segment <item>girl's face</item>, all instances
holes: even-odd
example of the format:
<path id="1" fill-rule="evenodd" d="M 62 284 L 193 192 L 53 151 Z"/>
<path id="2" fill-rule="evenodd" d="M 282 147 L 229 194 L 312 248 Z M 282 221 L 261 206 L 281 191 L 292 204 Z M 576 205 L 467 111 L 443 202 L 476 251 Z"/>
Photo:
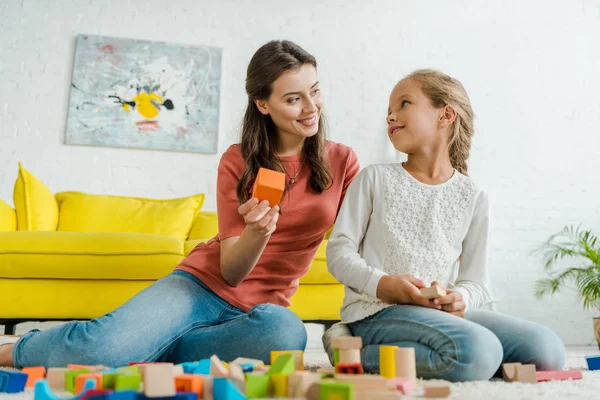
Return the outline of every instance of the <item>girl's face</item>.
<path id="1" fill-rule="evenodd" d="M 428 149 L 438 148 L 443 143 L 443 133 L 444 109 L 435 108 L 428 97 L 423 93 L 418 82 L 411 80 L 402 80 L 393 89 L 390 96 L 387 120 L 388 126 L 388 136 L 395 149 L 406 154 L 412 154 Z"/>
<path id="2" fill-rule="evenodd" d="M 318 132 L 319 122 L 323 100 L 315 67 L 310 64 L 305 64 L 298 69 L 287 71 L 279 76 L 273 83 L 273 89 L 269 98 L 265 100 L 256 100 L 256 105 L 261 113 L 270 115 L 278 130 L 279 136 L 295 136 L 301 138 L 305 138 L 313 136 Z"/>

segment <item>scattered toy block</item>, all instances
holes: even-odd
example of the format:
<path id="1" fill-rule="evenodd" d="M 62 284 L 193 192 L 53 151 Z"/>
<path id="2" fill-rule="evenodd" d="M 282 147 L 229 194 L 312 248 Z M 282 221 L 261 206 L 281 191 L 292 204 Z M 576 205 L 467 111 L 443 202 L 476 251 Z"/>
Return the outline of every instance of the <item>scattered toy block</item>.
<path id="1" fill-rule="evenodd" d="M 326 380 L 320 383 L 320 400 L 354 400 L 355 396 L 355 388 L 353 384 L 347 382 L 343 382 L 331 381 Z"/>
<path id="2" fill-rule="evenodd" d="M 87 380 L 95 380 L 95 389 L 102 389 L 102 374 L 96 373 L 89 373 L 77 375 L 75 379 L 74 390 L 75 393 L 80 393 L 84 387 Z"/>
<path id="3" fill-rule="evenodd" d="M 62 397 L 58 396 L 52 392 L 46 379 L 37 381 L 34 387 L 34 400 L 64 400 Z M 92 379 L 88 379 L 85 384 L 81 392 L 77 394 L 68 400 L 80 400 L 87 391 L 91 390 L 96 389 L 96 382 Z M 26 376 L 25 374 L 22 375 Z"/>
<path id="4" fill-rule="evenodd" d="M 247 364 L 243 364 L 239 365 L 243 372 L 245 373 L 254 371 L 254 365 L 250 363 L 245 363 Z"/>
<path id="5" fill-rule="evenodd" d="M 195 369 L 191 372 L 194 374 L 210 375 L 211 371 L 211 360 L 209 359 L 203 359 L 198 362 L 197 363 Z"/>
<path id="6" fill-rule="evenodd" d="M 191 374 L 184 374 L 175 377 L 175 384 L 176 392 L 189 392 L 196 393 L 199 399 L 203 397 L 203 376 Z"/>
<path id="7" fill-rule="evenodd" d="M 34 367 L 26 367 L 21 369 L 21 373 L 25 373 L 29 376 L 26 383 L 26 387 L 33 387 L 36 382 L 41 379 L 44 379 L 46 375 L 46 371 L 45 367 L 41 366 Z"/>
<path id="8" fill-rule="evenodd" d="M 591 355 L 585 357 L 588 366 L 588 370 L 592 371 L 593 370 L 600 370 L 600 355 Z"/>
<path id="9" fill-rule="evenodd" d="M 229 364 L 229 378 L 240 391 L 240 392 L 245 393 L 246 390 L 245 385 L 245 375 L 242 369 L 239 365 L 235 364 Z"/>
<path id="10" fill-rule="evenodd" d="M 400 347 L 394 350 L 395 377 L 404 378 L 412 379 L 415 383 L 417 378 L 416 369 L 416 362 L 415 349 L 411 347 Z"/>
<path id="11" fill-rule="evenodd" d="M 213 381 L 213 394 L 214 400 L 244 400 L 248 398 L 237 389 L 237 388 L 229 379 L 221 377 L 215 377 Z"/>
<path id="12" fill-rule="evenodd" d="M 420 291 L 421 295 L 427 299 L 433 299 L 441 297 L 446 296 L 446 291 L 442 288 L 438 286 L 430 286 L 432 287 L 424 288 L 420 289 Z"/>
<path id="13" fill-rule="evenodd" d="M 100 400 L 138 400 L 138 394 L 140 394 L 136 391 L 129 390 L 125 390 L 123 391 L 113 391 L 104 395 L 102 399 L 97 399 Z"/>
<path id="14" fill-rule="evenodd" d="M 141 377 L 141 372 L 139 368 L 136 366 L 129 366 L 127 367 L 120 367 L 116 369 L 116 372 L 119 374 L 125 374 L 140 375 Z"/>
<path id="15" fill-rule="evenodd" d="M 508 382 L 537 383 L 536 372 L 536 368 L 534 364 L 521 365 L 521 363 L 503 363 L 502 366 L 503 379 Z"/>
<path id="16" fill-rule="evenodd" d="M 336 372 L 339 374 L 364 374 L 364 371 L 360 362 L 356 363 L 341 363 L 337 364 L 336 368 Z"/>
<path id="17" fill-rule="evenodd" d="M 297 373 L 288 376 L 288 392 L 287 397 L 300 398 L 306 397 L 307 392 L 309 388 L 312 384 L 320 382 L 321 378 L 321 375 L 317 373 Z"/>
<path id="18" fill-rule="evenodd" d="M 112 393 L 112 391 L 111 390 L 103 389 L 90 389 L 92 390 L 88 390 L 81 396 L 80 400 L 105 400 L 105 396 L 110 393 Z"/>
<path id="19" fill-rule="evenodd" d="M 450 387 L 448 383 L 441 381 L 435 382 L 424 382 L 424 397 L 429 398 L 435 397 L 438 398 L 448 397 L 450 394 Z"/>
<path id="20" fill-rule="evenodd" d="M 138 394 L 137 399 L 138 400 L 197 400 L 198 398 L 196 393 L 180 392 L 182 393 L 177 393 L 173 396 L 168 397 L 156 398 L 149 397 L 143 394 Z"/>
<path id="21" fill-rule="evenodd" d="M 119 374 L 116 378 L 114 385 L 114 389 L 119 391 L 136 390 L 138 389 L 142 381 L 141 375 L 137 374 Z"/>
<path id="22" fill-rule="evenodd" d="M 288 382 L 289 374 L 285 373 L 272 373 L 268 375 L 270 379 L 269 384 L 269 394 L 275 397 L 286 397 L 288 393 Z"/>
<path id="23" fill-rule="evenodd" d="M 260 201 L 267 200 L 270 207 L 274 207 L 280 203 L 283 194 L 285 190 L 285 173 L 264 168 L 259 168 L 252 191 L 252 197 L 256 197 Z"/>
<path id="24" fill-rule="evenodd" d="M 361 363 L 361 350 L 359 349 L 334 349 L 338 351 L 338 363 L 342 363 L 346 364 L 351 363 Z"/>
<path id="25" fill-rule="evenodd" d="M 285 354 L 293 354 L 295 361 L 295 370 L 304 370 L 304 352 L 299 350 L 286 350 L 284 351 L 271 351 L 270 356 L 270 361 L 271 365 L 273 365 L 278 356 Z"/>
<path id="26" fill-rule="evenodd" d="M 72 393 L 75 391 L 75 380 L 77 376 L 83 374 L 87 374 L 91 372 L 89 369 L 82 369 L 78 370 L 72 369 L 68 369 L 65 374 L 65 390 Z"/>
<path id="27" fill-rule="evenodd" d="M 173 371 L 173 364 L 167 363 L 163 364 L 148 364 L 143 366 L 144 373 L 142 377 L 144 394 L 148 397 L 168 397 L 175 396 L 176 392 L 175 387 L 175 383 Z"/>
<path id="28" fill-rule="evenodd" d="M 374 391 L 370 392 L 356 392 L 355 400 L 402 400 L 402 393 L 395 391 Z"/>
<path id="29" fill-rule="evenodd" d="M 388 346 L 384 345 L 380 347 L 380 375 L 381 375 L 388 379 L 396 377 L 395 352 L 400 347 L 396 346 Z"/>
<path id="30" fill-rule="evenodd" d="M 146 370 L 149 368 L 153 368 L 155 366 L 168 366 L 169 368 L 173 368 L 175 364 L 171 363 L 164 362 L 142 363 L 137 362 L 135 363 L 130 363 L 130 367 L 136 367 L 138 370 L 142 378 L 143 381 L 144 379 Z"/>
<path id="31" fill-rule="evenodd" d="M 388 380 L 387 385 L 399 391 L 405 395 L 410 395 L 414 388 L 415 384 L 415 380 L 408 378 L 397 377 Z"/>
<path id="32" fill-rule="evenodd" d="M 542 382 L 554 380 L 578 380 L 583 378 L 581 371 L 577 370 L 562 370 L 558 371 L 536 371 L 536 378 L 537 382 Z"/>
<path id="33" fill-rule="evenodd" d="M 335 349 L 362 349 L 362 337 L 358 336 L 342 336 L 340 337 L 336 337 L 332 338 L 331 342 L 331 346 Z"/>
<path id="34" fill-rule="evenodd" d="M 69 368 L 49 368 L 47 371 L 47 379 L 51 388 L 56 389 L 65 390 L 65 375 Z"/>
<path id="35" fill-rule="evenodd" d="M 205 375 L 204 377 L 203 375 L 203 386 L 204 400 L 214 400 L 213 391 L 214 381 L 214 377 L 209 375 Z"/>
<path id="36" fill-rule="evenodd" d="M 333 367 L 324 367 L 317 369 L 317 371 L 316 372 L 324 376 L 333 376 L 335 373 L 335 368 Z"/>
<path id="37" fill-rule="evenodd" d="M 352 383 L 354 386 L 357 392 L 361 392 L 382 391 L 389 390 L 386 378 L 380 375 L 358 375 L 336 374 L 334 379 L 337 381 Z"/>
<path id="38" fill-rule="evenodd" d="M 0 393 L 18 393 L 24 391 L 28 377 L 28 375 L 21 372 L 12 371 L 0 370 Z"/>
<path id="39" fill-rule="evenodd" d="M 214 376 L 215 377 L 222 377 L 227 378 L 228 376 L 228 371 L 223 362 L 216 355 L 212 355 L 210 358 L 210 375 Z"/>
<path id="40" fill-rule="evenodd" d="M 230 363 L 234 363 L 240 365 L 240 366 L 244 364 L 252 364 L 255 370 L 258 367 L 260 367 L 264 366 L 264 361 L 255 359 L 239 357 Z M 270 362 L 273 363 L 273 362 L 274 361 Z"/>
<path id="41" fill-rule="evenodd" d="M 115 389 L 117 378 L 120 375 L 115 371 L 117 370 L 106 370 L 106 373 L 105 371 L 101 371 L 102 377 L 102 388 L 105 389 Z"/>
<path id="42" fill-rule="evenodd" d="M 321 382 L 316 382 L 309 386 L 309 387 L 306 394 L 306 400 L 319 400 L 321 399 L 320 394 L 320 388 Z"/>
<path id="43" fill-rule="evenodd" d="M 291 374 L 295 372 L 295 360 L 293 354 L 283 354 L 277 357 L 277 358 L 270 368 L 267 374 Z"/>
<path id="44" fill-rule="evenodd" d="M 270 377 L 267 375 L 250 373 L 252 374 L 246 374 L 246 394 L 248 398 L 264 398 L 268 397 Z"/>
<path id="45" fill-rule="evenodd" d="M 173 368 L 173 372 L 174 376 L 177 376 L 182 375 L 185 373 L 183 367 L 184 366 L 178 365 L 174 365 Z"/>

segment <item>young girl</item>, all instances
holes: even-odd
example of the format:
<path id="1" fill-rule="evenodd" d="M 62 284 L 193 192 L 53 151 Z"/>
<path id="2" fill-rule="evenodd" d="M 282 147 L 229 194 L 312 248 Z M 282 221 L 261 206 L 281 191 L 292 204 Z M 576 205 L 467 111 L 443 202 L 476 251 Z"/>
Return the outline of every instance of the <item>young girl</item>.
<path id="1" fill-rule="evenodd" d="M 467 163 L 473 132 L 473 114 L 467 93 L 457 80 L 434 70 L 418 70 L 399 82 L 391 92 L 387 120 L 389 138 L 396 150 L 408 154 L 408 160 L 403 164 L 373 165 L 362 170 L 350 187 L 328 244 L 327 258 L 330 271 L 345 287 L 345 298 L 341 312 L 343 323 L 347 324 L 353 335 L 362 337 L 364 347 L 362 355 L 365 371 L 376 373 L 379 369 L 379 344 L 415 348 L 417 373 L 421 377 L 454 381 L 487 380 L 498 372 L 501 364 L 509 362 L 534 363 L 540 371 L 562 369 L 565 358 L 564 346 L 556 334 L 542 326 L 502 314 L 475 310 L 492 300 L 488 284 L 487 261 L 489 229 L 489 208 L 487 195 L 467 176 Z M 419 292 L 427 283 L 446 287 L 447 295 L 435 300 L 426 300 Z M 343 324 L 326 332 L 323 341 L 330 354 L 331 336 L 344 335 Z M 457 260 L 460 265 L 455 279 L 451 278 Z"/>
<path id="2" fill-rule="evenodd" d="M 222 156 L 218 170 L 217 189 L 218 235 L 207 243 L 198 245 L 171 274 L 159 280 L 111 313 L 86 322 L 72 322 L 43 331 L 34 330 L 19 339 L 17 343 L 0 346 L 0 366 L 28 367 L 37 365 L 48 367 L 82 364 L 121 366 L 133 361 L 167 361 L 177 363 L 207 358 L 214 354 L 227 361 L 241 356 L 261 359 L 268 363 L 271 350 L 288 349 L 305 350 L 306 332 L 302 321 L 286 307 L 297 289 L 299 278 L 306 273 L 324 236 L 333 223 L 347 188 L 359 169 L 357 158 L 351 148 L 325 140 L 321 95 L 314 57 L 290 41 L 273 41 L 262 46 L 254 55 L 247 69 L 246 87 L 248 102 L 242 128 L 242 144 L 230 146 Z M 267 202 L 251 198 L 251 191 L 259 166 L 286 173 L 287 187 L 280 205 L 270 208 Z"/>

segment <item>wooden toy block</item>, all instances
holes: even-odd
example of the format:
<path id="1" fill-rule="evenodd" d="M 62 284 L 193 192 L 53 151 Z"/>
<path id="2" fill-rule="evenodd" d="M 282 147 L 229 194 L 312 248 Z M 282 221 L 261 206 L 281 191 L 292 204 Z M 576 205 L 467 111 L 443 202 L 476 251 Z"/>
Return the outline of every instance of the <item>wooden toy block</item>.
<path id="1" fill-rule="evenodd" d="M 283 194 L 285 190 L 285 173 L 263 168 L 259 168 L 259 169 L 253 188 L 252 197 L 256 197 L 260 201 L 267 200 L 270 207 L 274 207 L 280 203 Z"/>
<path id="2" fill-rule="evenodd" d="M 591 355 L 585 357 L 588 366 L 588 370 L 592 371 L 593 370 L 600 370 L 600 355 Z"/>
<path id="3" fill-rule="evenodd" d="M 394 353 L 395 373 L 396 377 L 412 379 L 416 383 L 416 359 L 415 352 L 414 348 L 410 347 L 401 347 L 396 349 Z"/>
<path id="4" fill-rule="evenodd" d="M 95 387 L 98 389 L 102 389 L 102 374 L 96 373 L 89 373 L 87 374 L 81 374 L 76 376 L 74 388 L 74 393 L 78 393 L 81 392 L 86 382 L 91 379 L 95 381 Z"/>
<path id="5" fill-rule="evenodd" d="M 361 363 L 361 350 L 359 349 L 336 349 L 338 352 L 338 363 Z"/>
<path id="6" fill-rule="evenodd" d="M 189 392 L 196 393 L 200 400 L 203 396 L 203 376 L 191 374 L 184 374 L 175 377 L 175 384 L 176 392 Z"/>
<path id="7" fill-rule="evenodd" d="M 271 351 L 270 356 L 270 361 L 271 365 L 273 365 L 278 356 L 285 354 L 293 354 L 295 361 L 295 370 L 304 370 L 304 352 L 299 350 L 287 350 L 285 351 Z"/>
<path id="8" fill-rule="evenodd" d="M 34 367 L 26 367 L 21 369 L 21 373 L 25 373 L 29 376 L 26 383 L 26 387 L 33 387 L 36 381 L 42 379 L 44 379 L 46 375 L 46 371 L 45 367 L 41 366 L 38 366 Z"/>
<path id="9" fill-rule="evenodd" d="M 358 375 L 336 374 L 334 379 L 337 381 L 345 382 L 353 384 L 357 392 L 361 392 L 382 391 L 389 390 L 386 378 L 380 375 Z"/>
<path id="10" fill-rule="evenodd" d="M 75 380 L 77 376 L 83 374 L 87 374 L 91 372 L 89 369 L 84 369 L 78 370 L 70 369 L 66 371 L 65 376 L 65 390 L 73 393 L 75 388 Z"/>
<path id="11" fill-rule="evenodd" d="M 174 376 L 177 376 L 182 375 L 185 373 L 183 367 L 184 366 L 178 365 L 174 365 L 173 368 L 173 372 Z"/>
<path id="12" fill-rule="evenodd" d="M 362 338 L 359 336 L 343 336 L 341 337 L 336 337 L 332 338 L 331 342 L 331 346 L 335 349 L 362 349 Z"/>
<path id="13" fill-rule="evenodd" d="M 173 370 L 173 364 L 166 363 L 164 364 L 147 364 L 144 368 L 144 373 L 142 377 L 144 394 L 148 397 L 166 397 L 173 396 L 176 394 Z"/>
<path id="14" fill-rule="evenodd" d="M 216 355 L 212 355 L 210 358 L 210 375 L 214 376 L 215 377 L 223 377 L 225 378 L 229 376 L 228 371 L 223 362 Z"/>
<path id="15" fill-rule="evenodd" d="M 557 371 L 536 371 L 536 378 L 537 382 L 542 382 L 554 380 L 578 380 L 583 378 L 581 371 L 577 370 L 561 370 Z"/>
<path id="16" fill-rule="evenodd" d="M 388 386 L 395 389 L 399 391 L 405 395 L 410 395 L 414 388 L 415 384 L 415 379 L 397 377 L 388 380 L 387 383 Z"/>
<path id="17" fill-rule="evenodd" d="M 229 364 L 229 378 L 240 391 L 240 392 L 245 393 L 246 390 L 245 385 L 245 375 L 242 369 L 239 365 L 235 364 Z"/>
<path id="18" fill-rule="evenodd" d="M 341 374 L 364 374 L 364 371 L 360 362 L 356 363 L 341 363 L 337 364 L 336 369 L 336 373 Z"/>
<path id="19" fill-rule="evenodd" d="M 523 365 L 520 363 L 503 363 L 502 366 L 503 379 L 508 382 L 537 383 L 536 368 L 534 364 Z"/>
<path id="20" fill-rule="evenodd" d="M 355 400 L 402 400 L 402 393 L 395 391 L 372 391 L 370 392 L 356 392 Z"/>
<path id="21" fill-rule="evenodd" d="M 116 378 L 114 385 L 114 390 L 137 390 L 141 383 L 142 379 L 141 375 L 137 374 L 119 374 Z"/>
<path id="22" fill-rule="evenodd" d="M 316 372 L 324 376 L 333 376 L 335 373 L 335 367 L 324 367 L 317 369 L 317 371 Z"/>
<path id="23" fill-rule="evenodd" d="M 276 397 L 286 397 L 288 393 L 288 382 L 289 374 L 285 373 L 273 373 L 269 374 L 270 379 L 269 384 L 269 395 Z"/>
<path id="24" fill-rule="evenodd" d="M 400 348 L 397 346 L 388 346 L 384 345 L 380 347 L 380 375 L 381 375 L 388 379 L 396 377 L 395 354 L 395 350 Z"/>
<path id="25" fill-rule="evenodd" d="M 277 358 L 270 368 L 267 374 L 291 374 L 295 372 L 295 360 L 294 355 L 290 354 L 283 354 L 277 357 Z"/>
<path id="26" fill-rule="evenodd" d="M 321 382 L 317 382 L 310 385 L 307 391 L 306 396 L 306 400 L 320 400 L 320 388 Z"/>
<path id="27" fill-rule="evenodd" d="M 47 379 L 51 388 L 56 389 L 65 390 L 65 375 L 69 368 L 49 368 L 47 371 Z"/>
<path id="28" fill-rule="evenodd" d="M 26 383 L 28 379 L 28 375 L 21 372 L 12 371 L 0 370 L 0 393 L 18 393 L 24 391 Z"/>
<path id="29" fill-rule="evenodd" d="M 427 299 L 433 299 L 445 296 L 446 295 L 446 291 L 442 288 L 438 286 L 431 286 L 433 287 L 424 288 L 420 289 L 420 291 L 421 295 Z"/>
<path id="30" fill-rule="evenodd" d="M 173 368 L 174 364 L 172 363 L 161 362 L 161 363 L 155 362 L 157 363 L 130 363 L 130 367 L 136 367 L 138 370 L 142 378 L 143 381 L 144 379 L 145 373 L 148 368 L 156 366 L 167 366 L 171 368 Z"/>
<path id="31" fill-rule="evenodd" d="M 64 400 L 63 398 L 53 393 L 50 388 L 47 379 L 37 381 L 34 387 L 34 400 Z M 91 390 L 96 389 L 96 381 L 92 379 L 88 379 L 85 384 L 81 392 L 77 394 L 68 400 L 80 400 L 87 391 Z M 26 383 L 24 379 L 23 384 Z M 25 374 L 22 375 L 26 376 Z"/>
<path id="32" fill-rule="evenodd" d="M 241 366 L 241 365 L 246 364 L 252 364 L 255 369 L 256 369 L 256 367 L 264 366 L 264 361 L 255 359 L 239 357 L 230 363 L 234 363 Z M 273 362 L 272 360 L 271 363 Z"/>
<path id="33" fill-rule="evenodd" d="M 268 397 L 269 385 L 270 378 L 268 375 L 260 374 L 246 374 L 246 393 L 247 397 L 252 398 L 263 398 Z"/>
<path id="34" fill-rule="evenodd" d="M 288 376 L 288 392 L 287 397 L 300 398 L 306 397 L 307 392 L 310 386 L 321 381 L 321 375 L 317 373 L 303 373 L 299 374 L 297 373 Z"/>
<path id="35" fill-rule="evenodd" d="M 435 397 L 438 398 L 448 397 L 450 394 L 450 387 L 448 383 L 439 381 L 437 382 L 424 382 L 424 397 L 429 398 Z"/>
<path id="36" fill-rule="evenodd" d="M 213 392 L 214 381 L 214 377 L 209 375 L 205 375 L 204 377 L 203 375 L 203 384 L 204 400 L 212 400 L 214 399 Z"/>
<path id="37" fill-rule="evenodd" d="M 331 381 L 326 380 L 321 383 L 320 388 L 320 400 L 355 400 L 355 388 L 353 384 L 347 382 L 343 382 Z"/>
<path id="38" fill-rule="evenodd" d="M 137 400 L 197 400 L 198 398 L 196 393 L 186 392 L 182 392 L 180 393 L 176 393 L 174 396 L 158 398 L 152 398 L 147 396 L 143 394 L 139 394 L 138 393 Z"/>
<path id="39" fill-rule="evenodd" d="M 248 399 L 237 388 L 229 379 L 222 377 L 215 377 L 213 381 L 213 396 L 215 400 L 237 400 Z"/>

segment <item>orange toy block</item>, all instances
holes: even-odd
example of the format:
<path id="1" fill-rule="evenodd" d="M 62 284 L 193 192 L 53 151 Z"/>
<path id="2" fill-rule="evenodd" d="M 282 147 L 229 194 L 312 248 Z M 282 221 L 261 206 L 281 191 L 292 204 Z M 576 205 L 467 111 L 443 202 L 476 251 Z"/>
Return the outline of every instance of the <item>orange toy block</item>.
<path id="1" fill-rule="evenodd" d="M 28 376 L 26 383 L 26 387 L 33 387 L 35 383 L 36 382 L 41 379 L 45 378 L 46 374 L 46 370 L 45 367 L 41 366 L 38 366 L 34 367 L 27 367 L 22 369 L 21 371 L 22 373 L 26 373 Z"/>
<path id="2" fill-rule="evenodd" d="M 520 363 L 503 363 L 502 366 L 503 379 L 508 382 L 537 383 L 536 368 L 534 364 L 523 365 Z"/>
<path id="3" fill-rule="evenodd" d="M 429 398 L 437 398 L 448 397 L 450 394 L 450 388 L 448 382 L 424 382 L 424 397 Z"/>
<path id="4" fill-rule="evenodd" d="M 204 378 L 202 375 L 192 374 L 184 374 L 175 377 L 175 386 L 177 392 L 192 392 L 197 394 L 199 399 L 203 398 L 203 384 Z"/>
<path id="5" fill-rule="evenodd" d="M 253 188 L 252 197 L 256 197 L 259 201 L 268 200 L 270 208 L 279 204 L 285 189 L 285 173 L 264 168 L 260 168 L 257 175 Z"/>
<path id="6" fill-rule="evenodd" d="M 421 295 L 427 299 L 432 299 L 445 296 L 446 295 L 446 291 L 440 287 L 438 286 L 432 286 L 432 287 L 420 289 Z"/>
<path id="7" fill-rule="evenodd" d="M 85 385 L 85 382 L 89 379 L 94 379 L 96 383 L 96 388 L 103 388 L 103 378 L 102 374 L 94 373 L 90 373 L 88 374 L 81 374 L 76 376 L 75 381 L 75 386 L 74 393 L 81 393 Z"/>

